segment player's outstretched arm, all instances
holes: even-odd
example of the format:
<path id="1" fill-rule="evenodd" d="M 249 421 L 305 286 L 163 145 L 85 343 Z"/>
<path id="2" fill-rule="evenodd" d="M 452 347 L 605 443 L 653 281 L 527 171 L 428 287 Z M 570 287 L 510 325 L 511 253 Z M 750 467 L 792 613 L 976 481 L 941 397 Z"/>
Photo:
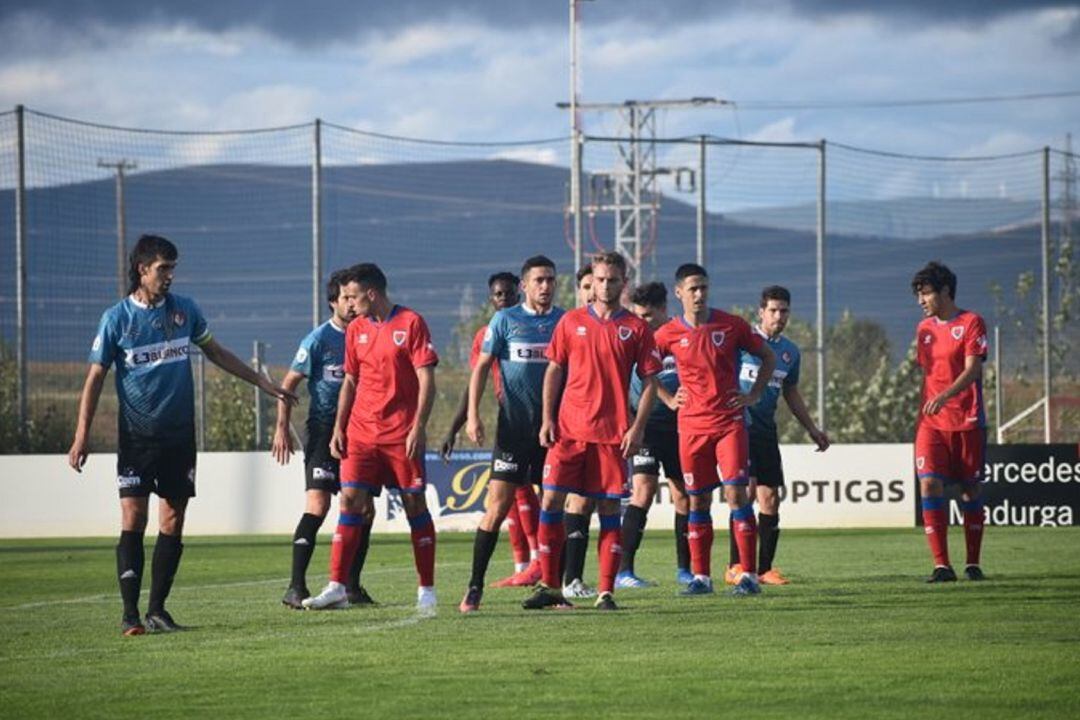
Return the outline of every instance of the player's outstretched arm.
<path id="1" fill-rule="evenodd" d="M 277 403 L 277 412 L 275 430 L 272 445 L 272 455 L 278 463 L 284 465 L 288 463 L 295 448 L 290 430 L 291 404 L 279 399 Z M 296 388 L 305 377 L 302 373 L 293 370 L 289 370 L 282 382 L 282 388 L 289 392 L 295 392 Z"/>
<path id="2" fill-rule="evenodd" d="M 815 424 L 796 384 L 783 386 L 783 395 L 792 413 L 803 427 L 805 428 L 817 447 L 817 451 L 822 452 L 828 449 L 831 443 L 825 431 L 819 429 Z"/>
<path id="3" fill-rule="evenodd" d="M 965 358 L 965 368 L 952 384 L 938 395 L 928 401 L 923 408 L 924 415 L 934 415 L 938 413 L 947 401 L 958 394 L 982 376 L 983 360 L 981 356 L 970 355 Z"/>
<path id="4" fill-rule="evenodd" d="M 762 343 L 757 349 L 747 348 L 747 352 L 759 358 L 761 362 L 756 379 L 749 391 L 745 394 L 736 392 L 727 403 L 729 407 L 745 407 L 755 405 L 772 377 L 776 366 L 776 360 L 775 355 L 766 343 Z"/>
<path id="5" fill-rule="evenodd" d="M 406 438 L 406 455 L 414 459 L 421 459 L 426 449 L 426 428 L 434 402 L 435 394 L 435 374 L 433 365 L 428 365 L 416 369 L 419 387 L 416 418 Z"/>
<path id="6" fill-rule="evenodd" d="M 478 358 L 471 374 L 467 394 L 468 398 L 467 407 L 467 422 L 466 431 L 469 438 L 479 446 L 484 442 L 484 427 L 479 411 L 481 398 L 487 383 L 488 374 L 494 362 L 494 356 L 487 353 L 481 353 Z"/>
<path id="7" fill-rule="evenodd" d="M 643 388 L 635 417 L 630 427 L 621 440 L 620 447 L 624 458 L 629 458 L 638 452 L 641 446 L 646 423 L 657 396 L 659 385 L 655 375 L 644 378 Z"/>
<path id="8" fill-rule="evenodd" d="M 82 469 L 88 456 L 88 440 L 90 430 L 107 373 L 109 368 L 92 362 L 89 367 L 80 399 L 76 431 L 68 457 L 70 466 L 78 472 Z"/>
<path id="9" fill-rule="evenodd" d="M 558 401 L 561 396 L 565 379 L 564 367 L 550 360 L 544 375 L 542 394 L 542 421 L 539 440 L 542 447 L 552 447 L 556 441 L 556 422 Z"/>
<path id="10" fill-rule="evenodd" d="M 238 358 L 230 351 L 211 338 L 204 344 L 200 346 L 205 356 L 213 363 L 227 372 L 259 388 L 268 394 L 282 401 L 294 404 L 298 401 L 297 396 L 281 387 L 275 385 L 265 377 L 261 375 Z"/>
<path id="11" fill-rule="evenodd" d="M 331 456 L 339 460 L 345 458 L 347 442 L 346 430 L 356 393 L 357 378 L 346 372 L 339 390 L 337 409 L 333 433 L 330 443 Z"/>

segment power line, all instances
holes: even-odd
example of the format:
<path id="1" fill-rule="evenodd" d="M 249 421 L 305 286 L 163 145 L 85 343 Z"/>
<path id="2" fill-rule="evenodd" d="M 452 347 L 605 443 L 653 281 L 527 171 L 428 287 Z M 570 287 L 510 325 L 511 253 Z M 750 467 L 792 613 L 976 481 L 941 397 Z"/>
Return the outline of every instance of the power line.
<path id="1" fill-rule="evenodd" d="M 874 101 L 814 101 L 796 102 L 763 100 L 755 101 L 737 102 L 738 109 L 757 111 L 773 110 L 860 109 L 934 106 L 1034 101 L 1080 97 L 1080 90 L 1068 90 L 1059 92 L 1032 93 L 1009 95 L 930 98 L 916 98 Z"/>

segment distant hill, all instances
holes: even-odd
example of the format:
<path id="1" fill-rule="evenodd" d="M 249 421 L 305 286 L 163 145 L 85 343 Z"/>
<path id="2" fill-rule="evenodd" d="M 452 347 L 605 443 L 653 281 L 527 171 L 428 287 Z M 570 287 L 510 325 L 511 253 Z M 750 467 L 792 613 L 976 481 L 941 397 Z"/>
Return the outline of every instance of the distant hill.
<path id="1" fill-rule="evenodd" d="M 564 205 L 566 168 L 506 160 L 489 161 L 335 166 L 324 168 L 324 270 L 368 259 L 380 263 L 390 277 L 392 298 L 425 314 L 440 350 L 447 348 L 454 323 L 485 300 L 487 274 L 502 269 L 516 270 L 524 257 L 540 252 L 552 256 L 569 282 L 572 263 Z M 310 171 L 305 166 L 211 165 L 131 174 L 127 186 L 129 242 L 143 232 L 160 232 L 176 240 L 182 251 L 176 291 L 198 299 L 219 339 L 245 356 L 256 338 L 270 344 L 270 361 L 285 363 L 310 325 L 311 282 Z M 1020 271 L 1039 269 L 1039 229 L 1026 202 L 913 199 L 830 205 L 827 250 L 827 310 L 833 320 L 845 309 L 883 324 L 895 346 L 905 347 L 920 316 L 908 286 L 912 273 L 928 259 L 942 259 L 959 271 L 961 304 L 980 310 L 992 321 L 991 281 L 1011 286 Z M 117 299 L 113 182 L 106 180 L 32 190 L 28 195 L 30 352 L 33 359 L 83 360 L 102 310 Z M 805 206 L 709 215 L 708 265 L 713 279 L 714 305 L 754 304 L 762 285 L 780 282 L 793 290 L 795 313 L 813 319 L 815 290 L 814 237 Z M 668 282 L 677 264 L 694 259 L 695 208 L 666 197 L 645 275 Z M 12 191 L 0 191 L 0 332 L 9 343 L 14 335 L 14 269 Z M 587 224 L 586 251 L 601 243 L 610 247 L 614 227 L 608 216 Z"/>

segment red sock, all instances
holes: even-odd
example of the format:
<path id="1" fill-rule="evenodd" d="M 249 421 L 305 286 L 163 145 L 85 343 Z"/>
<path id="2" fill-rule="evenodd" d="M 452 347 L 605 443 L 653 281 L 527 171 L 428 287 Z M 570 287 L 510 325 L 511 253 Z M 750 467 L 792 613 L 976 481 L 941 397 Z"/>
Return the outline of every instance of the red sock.
<path id="1" fill-rule="evenodd" d="M 984 528 L 984 514 L 981 503 L 973 505 L 965 503 L 963 521 L 966 545 L 966 565 L 980 565 L 981 546 Z"/>
<path id="2" fill-rule="evenodd" d="M 529 561 L 529 546 L 527 538 L 522 528 L 518 508 L 516 502 L 511 504 L 507 518 L 506 525 L 509 536 L 512 552 L 515 563 L 525 563 Z"/>
<path id="3" fill-rule="evenodd" d="M 739 563 L 744 572 L 756 573 L 757 567 L 757 546 L 758 532 L 756 519 L 752 505 L 747 505 L 749 512 L 748 517 L 742 519 L 734 517 L 732 523 L 732 528 L 735 534 L 740 559 Z"/>
<path id="4" fill-rule="evenodd" d="M 687 536 L 691 560 L 691 570 L 695 575 L 710 576 L 711 572 L 711 555 L 714 533 L 711 516 L 708 512 L 691 511 Z"/>
<path id="5" fill-rule="evenodd" d="M 600 535 L 598 545 L 599 553 L 598 557 L 599 567 L 598 592 L 613 592 L 615 579 L 620 565 L 623 551 L 620 543 L 621 537 L 621 527 L 620 518 L 618 514 L 600 516 Z"/>
<path id="6" fill-rule="evenodd" d="M 924 507 L 923 514 L 924 528 L 935 566 L 950 566 L 948 549 L 947 532 L 947 509 L 928 509 Z"/>
<path id="7" fill-rule="evenodd" d="M 565 531 L 562 512 L 547 512 L 541 511 L 538 533 L 538 549 L 542 575 L 542 583 L 549 588 L 561 588 L 560 573 L 560 561 L 562 550 L 565 540 Z"/>
<path id="8" fill-rule="evenodd" d="M 361 516 L 357 514 L 341 513 L 332 541 L 330 557 L 330 574 L 329 579 L 334 582 L 346 584 L 348 580 L 349 570 L 361 540 L 362 533 L 365 528 Z"/>
<path id="9" fill-rule="evenodd" d="M 435 529 L 430 514 L 426 512 L 409 520 L 411 529 L 411 537 L 414 554 L 414 560 L 419 579 L 419 585 L 423 587 L 434 587 L 434 579 L 436 540 Z"/>
<path id="10" fill-rule="evenodd" d="M 537 537 L 540 507 L 539 500 L 532 485 L 526 484 L 519 487 L 515 492 L 515 501 L 518 507 L 518 515 L 521 529 L 525 536 L 530 550 L 536 550 L 538 542 Z"/>

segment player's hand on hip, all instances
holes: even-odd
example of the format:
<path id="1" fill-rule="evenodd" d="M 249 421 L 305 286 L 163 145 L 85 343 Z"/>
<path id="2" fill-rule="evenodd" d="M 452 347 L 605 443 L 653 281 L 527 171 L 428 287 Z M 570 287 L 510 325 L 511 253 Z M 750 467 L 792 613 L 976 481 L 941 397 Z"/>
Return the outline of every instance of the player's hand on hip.
<path id="1" fill-rule="evenodd" d="M 426 430 L 420 426 L 414 425 L 411 429 L 406 439 L 406 456 L 415 460 L 421 459 L 426 448 Z"/>
<path id="2" fill-rule="evenodd" d="M 556 442 L 556 440 L 554 424 L 548 421 L 543 421 L 540 429 L 539 440 L 541 446 L 547 448 L 552 447 Z"/>
<path id="3" fill-rule="evenodd" d="M 81 473 L 82 467 L 84 466 L 88 456 L 87 443 L 83 440 L 76 439 L 73 443 L 69 451 L 68 457 L 69 465 L 76 471 Z"/>
<path id="4" fill-rule="evenodd" d="M 284 465 L 288 463 L 294 450 L 292 439 L 287 429 L 276 428 L 272 444 L 272 455 L 280 465 Z"/>
<path id="5" fill-rule="evenodd" d="M 471 419 L 467 420 L 466 427 L 466 434 L 472 442 L 478 445 L 482 445 L 485 437 L 485 430 L 484 425 L 481 419 L 477 418 L 475 420 Z"/>
<path id="6" fill-rule="evenodd" d="M 688 392 L 686 388 L 681 385 L 673 396 L 674 403 L 671 407 L 672 410 L 676 410 L 684 406 L 688 400 Z"/>
<path id="7" fill-rule="evenodd" d="M 332 457 L 339 460 L 343 459 L 346 455 L 346 438 L 344 433 L 339 428 L 335 428 L 333 435 L 330 442 L 330 452 Z"/>
<path id="8" fill-rule="evenodd" d="M 924 415 L 936 415 L 942 408 L 947 398 L 942 394 L 933 398 L 926 403 L 923 408 Z"/>
<path id="9" fill-rule="evenodd" d="M 755 404 L 758 399 L 750 394 L 744 394 L 737 391 L 733 391 L 726 403 L 727 407 L 732 408 L 738 408 L 747 407 Z"/>

